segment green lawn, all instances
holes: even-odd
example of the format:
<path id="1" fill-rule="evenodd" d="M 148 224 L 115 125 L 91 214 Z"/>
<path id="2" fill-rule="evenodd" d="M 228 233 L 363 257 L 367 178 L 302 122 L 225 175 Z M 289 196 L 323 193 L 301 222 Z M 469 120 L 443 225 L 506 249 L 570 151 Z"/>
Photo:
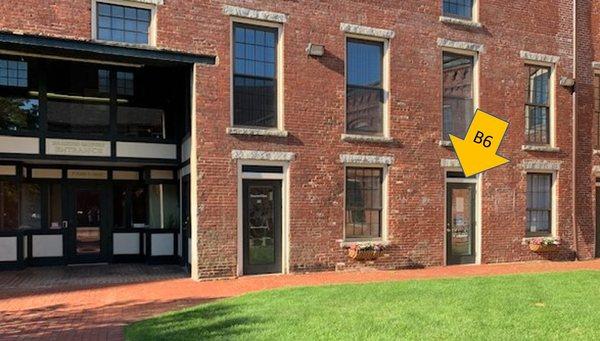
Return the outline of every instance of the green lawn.
<path id="1" fill-rule="evenodd" d="M 126 338 L 132 340 L 267 339 L 271 340 L 290 339 L 320 340 L 391 339 L 496 339 L 505 340 L 522 339 L 541 340 L 586 339 L 600 339 L 600 272 L 588 271 L 562 273 L 381 283 L 375 284 L 325 286 L 266 291 L 218 301 L 136 323 L 126 328 Z"/>

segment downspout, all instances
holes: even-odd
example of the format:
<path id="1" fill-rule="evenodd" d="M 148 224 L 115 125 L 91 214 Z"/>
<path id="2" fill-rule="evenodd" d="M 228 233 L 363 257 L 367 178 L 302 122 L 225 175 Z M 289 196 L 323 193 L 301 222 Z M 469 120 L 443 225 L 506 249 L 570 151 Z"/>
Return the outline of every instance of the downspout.
<path id="1" fill-rule="evenodd" d="M 577 186 L 576 182 L 577 138 L 577 94 L 576 87 L 578 86 L 577 75 L 577 0 L 572 0 L 573 7 L 572 11 L 573 19 L 572 29 L 573 59 L 572 66 L 573 78 L 576 82 L 572 92 L 572 130 L 573 128 L 572 137 L 572 212 L 571 216 L 572 222 L 573 248 L 575 260 L 579 260 L 578 247 L 578 233 L 576 217 Z"/>

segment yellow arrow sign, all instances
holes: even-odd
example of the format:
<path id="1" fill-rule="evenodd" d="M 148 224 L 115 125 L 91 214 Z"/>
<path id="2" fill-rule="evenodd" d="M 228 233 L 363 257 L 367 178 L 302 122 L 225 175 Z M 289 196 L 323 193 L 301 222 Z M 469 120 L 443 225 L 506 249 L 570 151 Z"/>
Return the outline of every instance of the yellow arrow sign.
<path id="1" fill-rule="evenodd" d="M 474 116 L 464 140 L 450 134 L 450 138 L 464 173 L 468 177 L 509 162 L 509 160 L 496 154 L 506 131 L 509 123 L 478 109 Z"/>

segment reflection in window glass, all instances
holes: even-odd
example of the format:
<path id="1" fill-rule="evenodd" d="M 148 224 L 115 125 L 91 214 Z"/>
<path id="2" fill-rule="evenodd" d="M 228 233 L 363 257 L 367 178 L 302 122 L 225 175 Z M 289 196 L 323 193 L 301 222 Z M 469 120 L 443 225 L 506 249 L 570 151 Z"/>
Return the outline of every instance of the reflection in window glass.
<path id="1" fill-rule="evenodd" d="M 60 184 L 51 184 L 48 188 L 48 211 L 49 217 L 48 222 L 49 226 L 53 229 L 61 227 L 62 215 L 62 199 L 61 188 Z"/>
<path id="2" fill-rule="evenodd" d="M 534 65 L 527 65 L 526 68 L 528 79 L 526 93 L 525 113 L 526 117 L 526 138 L 528 143 L 533 144 L 550 144 L 550 108 L 549 104 L 550 96 L 550 82 L 551 68 Z"/>
<path id="3" fill-rule="evenodd" d="M 276 61 L 277 29 L 235 24 L 234 29 L 234 121 L 234 125 L 249 126 L 277 127 L 276 81 Z"/>
<path id="4" fill-rule="evenodd" d="M 449 142 L 449 134 L 462 138 L 464 137 L 472 119 L 474 113 L 473 102 L 473 79 L 474 57 L 445 52 L 443 52 L 443 138 Z"/>
<path id="5" fill-rule="evenodd" d="M 383 105 L 384 97 L 382 77 L 383 77 L 383 43 L 350 39 L 347 42 L 347 84 L 346 95 L 347 107 L 346 130 L 351 133 L 366 134 L 383 134 Z"/>
<path id="6" fill-rule="evenodd" d="M 4 96 L 0 95 L 0 130 L 16 131 L 33 130 L 37 130 L 39 127 L 39 102 L 37 98 Z"/>
<path id="7" fill-rule="evenodd" d="M 18 209 L 19 194 L 16 182 L 0 181 L 0 232 L 8 232 L 17 230 L 19 226 L 18 220 L 19 216 Z"/>
<path id="8" fill-rule="evenodd" d="M 164 184 L 160 185 L 149 185 L 149 201 L 150 223 L 150 227 L 155 228 L 159 228 L 174 229 L 179 227 L 179 209 L 177 189 L 176 185 Z"/>
<path id="9" fill-rule="evenodd" d="M 119 136 L 138 137 L 161 139 L 165 137 L 164 126 L 165 112 L 161 109 L 119 106 L 117 110 L 117 125 Z"/>
<path id="10" fill-rule="evenodd" d="M 463 19 L 472 20 L 473 4 L 473 0 L 443 0 L 443 15 L 448 16 L 458 17 Z"/>
<path id="11" fill-rule="evenodd" d="M 142 185 L 136 185 L 132 187 L 131 199 L 132 203 L 132 223 L 133 227 L 142 227 L 146 226 L 148 213 L 147 206 L 147 193 L 146 186 Z"/>
<path id="12" fill-rule="evenodd" d="M 18 87 L 22 87 L 26 88 L 28 85 L 28 66 L 27 62 L 21 61 L 12 60 L 0 59 L 0 86 Z"/>
<path id="13" fill-rule="evenodd" d="M 34 228 L 38 229 L 41 228 L 41 194 L 40 185 L 37 184 L 21 183 L 20 212 L 20 221 L 19 228 Z"/>
<path id="14" fill-rule="evenodd" d="M 127 185 L 118 183 L 114 185 L 113 196 L 113 226 L 116 228 L 123 228 L 127 227 L 127 218 L 126 214 L 127 200 Z"/>
<path id="15" fill-rule="evenodd" d="M 97 38 L 103 40 L 139 44 L 148 44 L 149 31 L 151 16 L 151 10 L 110 4 L 102 3 L 97 3 Z"/>

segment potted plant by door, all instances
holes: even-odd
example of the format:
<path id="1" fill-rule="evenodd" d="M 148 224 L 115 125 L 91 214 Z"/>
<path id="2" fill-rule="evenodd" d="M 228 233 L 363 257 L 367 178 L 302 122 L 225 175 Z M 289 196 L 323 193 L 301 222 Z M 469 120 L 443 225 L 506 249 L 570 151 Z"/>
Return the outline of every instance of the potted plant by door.
<path id="1" fill-rule="evenodd" d="M 355 260 L 360 261 L 367 261 L 374 260 L 380 257 L 385 246 L 381 243 L 371 242 L 366 242 L 364 243 L 356 243 L 349 246 L 348 251 L 348 257 Z"/>
<path id="2" fill-rule="evenodd" d="M 528 240 L 529 247 L 532 252 L 539 253 L 543 253 L 554 252 L 558 251 L 560 244 L 560 239 L 556 237 L 537 237 Z"/>

